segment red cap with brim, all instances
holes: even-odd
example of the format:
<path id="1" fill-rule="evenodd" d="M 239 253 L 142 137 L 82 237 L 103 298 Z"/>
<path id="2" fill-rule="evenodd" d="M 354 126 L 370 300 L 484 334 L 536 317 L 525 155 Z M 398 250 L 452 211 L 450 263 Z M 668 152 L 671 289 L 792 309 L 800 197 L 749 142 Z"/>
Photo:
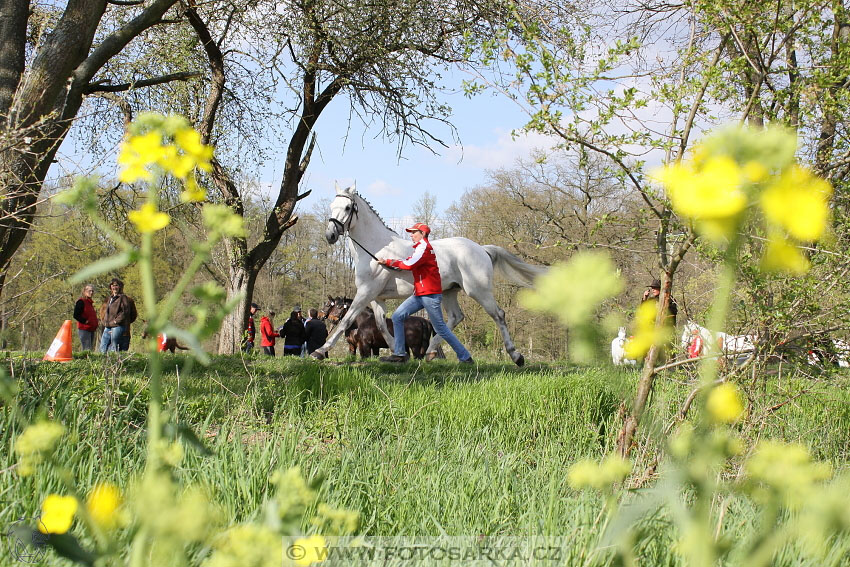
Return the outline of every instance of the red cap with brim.
<path id="1" fill-rule="evenodd" d="M 427 235 L 430 233 L 430 229 L 427 224 L 421 223 L 415 223 L 412 227 L 406 228 L 406 232 L 412 232 L 419 231 L 423 232 L 423 234 Z"/>

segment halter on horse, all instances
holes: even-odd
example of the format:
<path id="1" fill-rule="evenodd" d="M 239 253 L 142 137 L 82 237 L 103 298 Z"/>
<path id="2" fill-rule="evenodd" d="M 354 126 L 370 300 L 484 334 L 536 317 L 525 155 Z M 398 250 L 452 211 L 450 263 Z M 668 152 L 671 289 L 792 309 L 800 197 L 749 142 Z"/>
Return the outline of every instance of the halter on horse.
<path id="1" fill-rule="evenodd" d="M 312 353 L 315 358 L 323 358 L 354 318 L 371 302 L 379 329 L 389 344 L 390 338 L 385 322 L 384 299 L 407 297 L 413 293 L 412 276 L 409 271 L 394 272 L 385 269 L 377 262 L 377 258 L 404 258 L 410 255 L 410 244 L 385 225 L 371 207 L 352 187 L 338 191 L 333 201 L 326 231 L 326 238 L 330 245 L 347 233 L 351 239 L 352 254 L 355 258 L 355 282 L 357 291 L 347 314 L 329 337 L 327 343 Z M 478 302 L 495 321 L 501 332 L 507 353 L 517 365 L 522 366 L 525 358 L 514 347 L 502 312 L 493 296 L 493 276 L 495 270 L 519 285 L 531 286 L 534 277 L 544 272 L 546 268 L 529 265 L 499 246 L 482 246 L 464 238 L 448 238 L 431 241 L 438 259 L 443 287 L 443 307 L 447 315 L 446 324 L 453 329 L 464 317 L 457 300 L 457 294 L 461 289 Z M 434 353 L 442 338 L 435 335 L 428 348 L 428 354 Z"/>

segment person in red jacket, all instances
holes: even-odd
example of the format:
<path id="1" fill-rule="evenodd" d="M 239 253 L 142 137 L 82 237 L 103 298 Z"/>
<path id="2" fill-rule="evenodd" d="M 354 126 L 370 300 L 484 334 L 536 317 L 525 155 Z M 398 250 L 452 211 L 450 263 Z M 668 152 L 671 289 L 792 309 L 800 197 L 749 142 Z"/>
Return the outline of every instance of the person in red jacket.
<path id="1" fill-rule="evenodd" d="M 461 363 L 473 363 L 471 355 L 444 322 L 441 306 L 442 288 L 439 270 L 435 253 L 427 238 L 430 233 L 429 225 L 419 222 L 406 230 L 412 237 L 414 254 L 404 260 L 385 259 L 379 260 L 380 264 L 393 268 L 413 271 L 414 295 L 405 300 L 392 314 L 393 329 L 404 329 L 404 321 L 412 314 L 424 308 L 436 333 L 450 345 L 456 353 Z M 405 362 L 409 358 L 406 351 L 405 332 L 395 332 L 394 337 L 393 355 L 380 358 L 385 362 Z"/>
<path id="2" fill-rule="evenodd" d="M 79 339 L 82 346 L 82 350 L 93 350 L 94 346 L 94 335 L 99 323 L 96 311 L 93 306 L 93 300 L 94 286 L 91 284 L 86 284 L 83 289 L 80 297 L 76 302 L 73 317 L 77 322 Z"/>
<path id="3" fill-rule="evenodd" d="M 274 357 L 275 353 L 274 344 L 275 346 L 275 338 L 280 336 L 274 329 L 273 324 L 273 320 L 275 313 L 273 310 L 269 310 L 268 315 L 262 317 L 260 322 L 261 340 L 261 345 L 265 354 Z"/>

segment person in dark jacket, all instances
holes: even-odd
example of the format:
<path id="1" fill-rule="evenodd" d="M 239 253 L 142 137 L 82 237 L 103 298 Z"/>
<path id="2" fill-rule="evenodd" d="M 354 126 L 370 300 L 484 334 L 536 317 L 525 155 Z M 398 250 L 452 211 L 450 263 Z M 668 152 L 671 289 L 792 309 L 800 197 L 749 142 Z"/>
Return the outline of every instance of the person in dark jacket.
<path id="1" fill-rule="evenodd" d="M 269 310 L 267 316 L 263 316 L 260 321 L 261 345 L 265 354 L 274 357 L 275 355 L 275 338 L 281 336 L 276 332 L 274 331 L 273 322 L 275 313 L 273 310 Z"/>
<path id="2" fill-rule="evenodd" d="M 392 259 L 380 259 L 379 263 L 388 267 L 413 271 L 414 295 L 405 300 L 392 314 L 393 329 L 404 329 L 404 320 L 424 307 L 428 315 L 435 332 L 452 347 L 461 363 L 473 363 L 472 356 L 444 322 L 441 306 L 442 294 L 441 278 L 435 252 L 428 240 L 430 229 L 426 224 L 419 222 L 404 230 L 410 233 L 413 244 L 413 255 L 404 260 Z M 380 361 L 397 363 L 408 361 L 405 332 L 395 332 L 393 354 L 387 357 L 381 357 Z"/>
<path id="3" fill-rule="evenodd" d="M 301 352 L 302 346 L 306 340 L 306 333 L 303 321 L 298 311 L 292 311 L 290 317 L 283 326 L 279 330 L 280 336 L 284 338 L 284 355 L 291 356 L 300 356 Z"/>
<path id="4" fill-rule="evenodd" d="M 655 279 L 647 288 L 644 292 L 642 298 L 641 303 L 648 301 L 659 301 L 660 297 L 661 285 L 660 279 Z M 674 298 L 671 295 L 667 309 L 666 324 L 675 327 L 678 310 L 677 304 Z"/>
<path id="5" fill-rule="evenodd" d="M 94 286 L 91 284 L 86 284 L 83 289 L 80 297 L 75 304 L 73 316 L 77 323 L 79 339 L 83 350 L 92 351 L 94 347 L 94 334 L 98 327 L 99 321 L 93 303 Z"/>
<path id="6" fill-rule="evenodd" d="M 243 349 L 245 353 L 249 353 L 253 350 L 255 343 L 255 338 L 256 330 L 254 316 L 259 309 L 258 303 L 251 303 L 249 313 L 246 330 L 245 331 L 245 343 Z"/>
<path id="7" fill-rule="evenodd" d="M 313 352 L 324 344 L 327 339 L 328 333 L 324 322 L 318 319 L 318 310 L 314 308 L 309 310 L 310 319 L 305 323 L 306 341 L 306 351 L 308 354 Z"/>
<path id="8" fill-rule="evenodd" d="M 114 277 L 110 283 L 111 296 L 106 300 L 103 315 L 104 330 L 101 341 L 100 348 L 102 353 L 109 351 L 126 351 L 129 347 L 129 341 L 130 325 L 135 321 L 137 314 L 134 301 L 123 293 L 124 283 L 119 279 Z"/>

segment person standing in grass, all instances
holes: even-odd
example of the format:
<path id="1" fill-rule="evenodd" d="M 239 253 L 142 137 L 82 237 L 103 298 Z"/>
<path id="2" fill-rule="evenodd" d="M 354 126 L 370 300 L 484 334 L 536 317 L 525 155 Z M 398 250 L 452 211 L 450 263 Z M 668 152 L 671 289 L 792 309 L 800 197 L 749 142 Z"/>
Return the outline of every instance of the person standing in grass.
<path id="1" fill-rule="evenodd" d="M 253 350 L 255 343 L 255 338 L 256 330 L 254 316 L 259 309 L 258 304 L 252 302 L 250 305 L 247 327 L 245 331 L 245 343 L 243 349 L 245 353 L 249 353 Z"/>
<path id="2" fill-rule="evenodd" d="M 300 315 L 300 311 L 293 310 L 289 318 L 279 331 L 280 335 L 284 340 L 284 356 L 300 356 L 302 347 L 306 340 L 306 333 L 303 321 Z"/>
<path id="3" fill-rule="evenodd" d="M 261 341 L 261 345 L 265 354 L 274 357 L 275 355 L 275 337 L 281 336 L 274 330 L 273 321 L 275 313 L 273 310 L 269 310 L 267 315 L 263 316 L 260 321 Z"/>
<path id="4" fill-rule="evenodd" d="M 86 284 L 83 289 L 80 298 L 76 301 L 73 316 L 77 322 L 79 339 L 83 350 L 92 351 L 94 347 L 94 334 L 98 327 L 99 323 L 98 317 L 93 305 L 94 286 L 91 284 Z"/>
<path id="5" fill-rule="evenodd" d="M 111 296 L 105 301 L 103 318 L 104 330 L 101 341 L 100 348 L 102 353 L 109 351 L 126 351 L 129 347 L 129 336 L 130 326 L 135 320 L 137 316 L 135 305 L 132 299 L 123 293 L 124 284 L 119 278 L 113 278 L 110 283 Z"/>
<path id="6" fill-rule="evenodd" d="M 318 318 L 318 310 L 312 307 L 309 311 L 310 317 L 305 324 L 306 340 L 306 350 L 307 354 L 312 353 L 323 345 L 327 339 L 328 333 L 325 323 Z"/>
<path id="7" fill-rule="evenodd" d="M 403 332 L 394 332 L 394 340 L 393 355 L 386 357 L 381 357 L 381 361 L 398 363 L 408 361 L 404 328 L 404 321 L 411 315 L 424 308 L 436 333 L 452 347 L 461 363 L 473 363 L 471 355 L 444 322 L 441 306 L 442 294 L 441 279 L 435 253 L 427 238 L 430 233 L 429 225 L 419 222 L 406 230 L 412 237 L 414 254 L 405 260 L 381 259 L 379 263 L 388 267 L 413 271 L 414 294 L 402 303 L 394 312 L 392 316 L 393 328 Z"/>

